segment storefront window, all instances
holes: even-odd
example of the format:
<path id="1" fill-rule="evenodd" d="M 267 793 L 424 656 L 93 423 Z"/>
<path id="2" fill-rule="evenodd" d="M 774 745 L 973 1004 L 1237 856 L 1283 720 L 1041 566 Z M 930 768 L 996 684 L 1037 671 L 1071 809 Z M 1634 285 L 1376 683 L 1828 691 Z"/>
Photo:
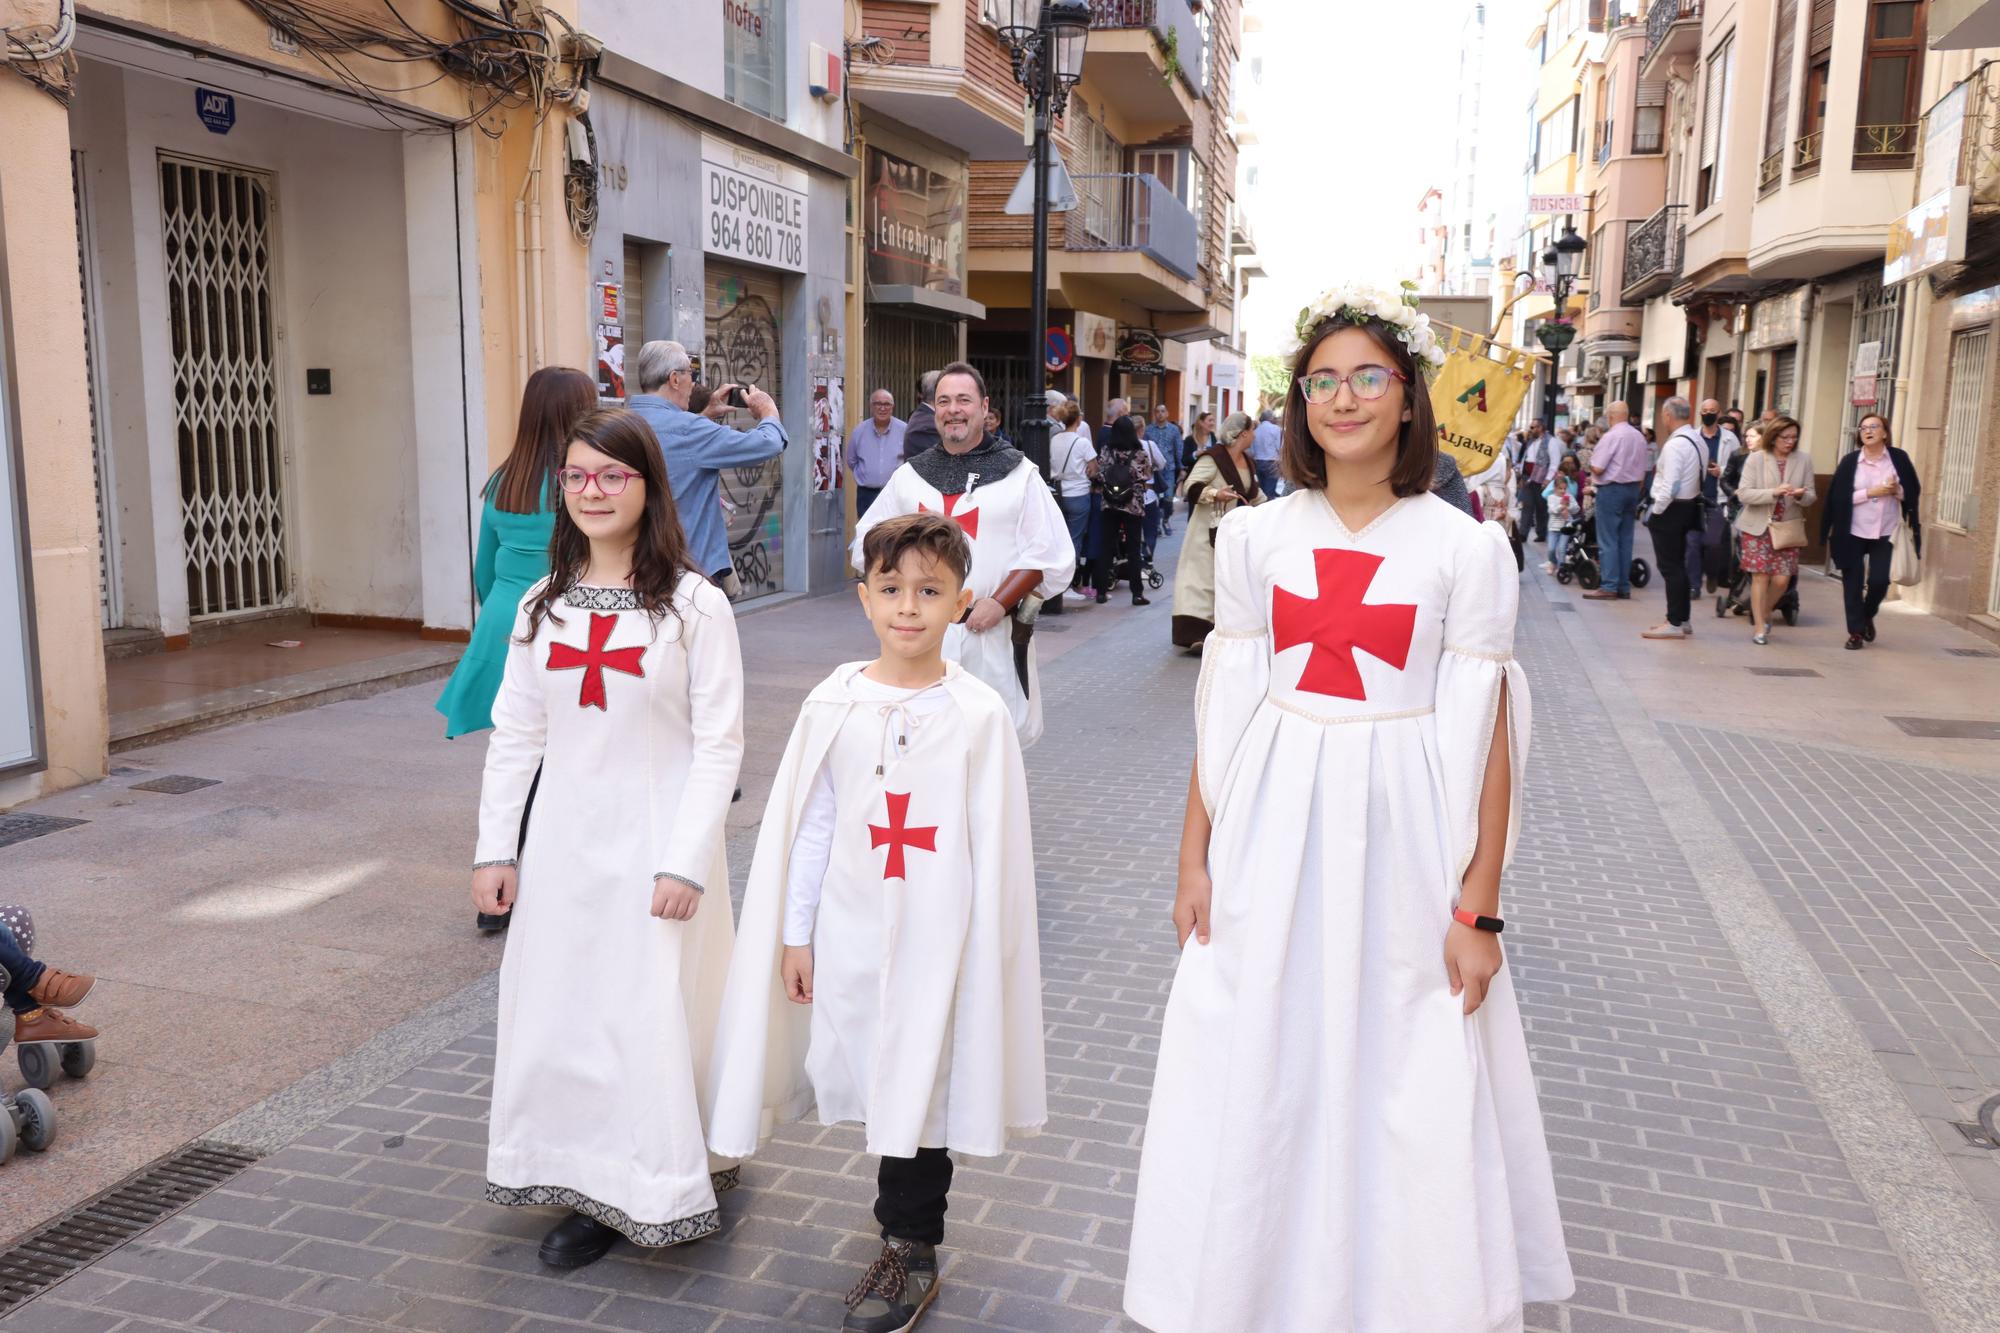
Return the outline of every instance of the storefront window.
<path id="1" fill-rule="evenodd" d="M 759 387 L 782 401 L 781 330 L 784 322 L 780 276 L 767 270 L 727 263 L 710 256 L 705 263 L 703 381 L 713 386 L 729 382 Z M 780 592 L 783 579 L 783 456 L 755 466 L 723 469 L 720 478 L 730 557 L 746 598 Z M 724 422 L 744 430 L 755 424 L 747 411 L 732 411 Z"/>
<path id="2" fill-rule="evenodd" d="M 784 0 L 722 0 L 724 15 L 724 94 L 727 100 L 774 119 L 782 120 L 786 113 L 784 102 L 785 39 L 784 28 Z"/>

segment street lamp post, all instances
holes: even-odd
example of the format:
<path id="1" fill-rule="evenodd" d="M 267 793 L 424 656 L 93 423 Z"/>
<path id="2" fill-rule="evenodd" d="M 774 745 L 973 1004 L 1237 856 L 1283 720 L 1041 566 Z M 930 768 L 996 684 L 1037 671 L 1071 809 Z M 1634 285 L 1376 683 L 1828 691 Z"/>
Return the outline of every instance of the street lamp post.
<path id="1" fill-rule="evenodd" d="M 1080 78 L 1092 14 L 1087 0 L 997 0 L 993 7 L 1000 34 L 1012 54 L 1014 77 L 1028 94 L 1033 124 L 1032 172 L 1034 189 L 1030 308 L 1028 334 L 1030 399 L 1022 404 L 1018 442 L 1027 456 L 1046 472 L 1049 462 L 1049 417 L 1046 398 L 1047 262 L 1050 204 L 1048 184 L 1050 165 L 1050 131 L 1053 118 L 1064 110 L 1068 95 Z"/>
<path id="2" fill-rule="evenodd" d="M 1577 280 L 1586 243 L 1566 220 L 1562 235 L 1543 253 L 1542 262 L 1554 295 L 1554 318 L 1538 328 L 1537 338 L 1552 357 L 1545 393 L 1543 418 L 1546 429 L 1553 433 L 1558 399 L 1560 358 L 1575 339 L 1577 329 L 1567 319 L 1567 300 Z"/>

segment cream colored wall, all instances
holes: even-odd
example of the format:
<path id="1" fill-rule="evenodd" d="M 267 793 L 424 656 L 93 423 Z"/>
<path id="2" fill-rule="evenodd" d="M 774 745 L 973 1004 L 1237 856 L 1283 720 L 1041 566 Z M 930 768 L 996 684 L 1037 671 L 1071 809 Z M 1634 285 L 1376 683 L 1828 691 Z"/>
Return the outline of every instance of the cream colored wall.
<path id="1" fill-rule="evenodd" d="M 95 508 L 82 314 L 77 297 L 77 239 L 72 208 L 66 113 L 53 99 L 17 77 L 0 71 L 0 209 L 12 320 L 8 333 L 17 372 L 15 392 L 20 420 L 48 770 L 0 782 L 0 809 L 104 775 L 107 739 L 104 670 L 98 615 L 98 526 Z"/>
<path id="2" fill-rule="evenodd" d="M 1722 258 L 1745 256 L 1749 248 L 1751 208 L 1755 195 L 1757 167 L 1761 158 L 1762 108 L 1766 105 L 1772 32 L 1772 0 L 1729 0 L 1704 11 L 1702 39 L 1697 54 L 1699 73 L 1693 85 L 1695 143 L 1685 173 L 1686 202 L 1690 205 L 1684 272 L 1691 275 Z M 1699 170 L 1700 109 L 1705 101 L 1708 58 L 1734 32 L 1733 89 L 1728 92 L 1720 151 L 1722 186 L 1707 209 L 1693 213 Z"/>

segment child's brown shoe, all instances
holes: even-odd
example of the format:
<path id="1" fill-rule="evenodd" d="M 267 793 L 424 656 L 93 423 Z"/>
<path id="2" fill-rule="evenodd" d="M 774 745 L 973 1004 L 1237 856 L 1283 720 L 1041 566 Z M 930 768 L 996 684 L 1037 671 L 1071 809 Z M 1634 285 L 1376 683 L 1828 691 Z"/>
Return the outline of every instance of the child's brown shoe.
<path id="1" fill-rule="evenodd" d="M 99 1034 L 97 1030 L 70 1018 L 57 1009 L 42 1007 L 15 1015 L 14 1044 L 21 1046 L 81 1042 L 96 1038 Z"/>
<path id="2" fill-rule="evenodd" d="M 29 996 L 37 1005 L 72 1008 L 81 1003 L 93 988 L 95 978 L 88 975 L 72 974 L 53 967 L 46 967 L 40 979 L 29 990 Z"/>

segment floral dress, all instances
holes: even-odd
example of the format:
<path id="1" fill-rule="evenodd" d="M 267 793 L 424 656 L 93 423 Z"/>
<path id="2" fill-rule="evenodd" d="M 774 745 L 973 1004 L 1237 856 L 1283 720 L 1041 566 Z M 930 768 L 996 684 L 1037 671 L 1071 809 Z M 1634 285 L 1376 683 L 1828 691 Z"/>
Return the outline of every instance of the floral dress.
<path id="1" fill-rule="evenodd" d="M 1745 533 L 1740 535 L 1740 559 L 1742 567 L 1749 573 L 1779 575 L 1789 578 L 1798 574 L 1799 552 L 1796 548 L 1781 550 L 1775 548 L 1768 528 L 1764 532 L 1753 534 Z M 1776 500 L 1770 521 L 1774 524 L 1789 517 L 1790 497 L 1781 497 Z"/>

